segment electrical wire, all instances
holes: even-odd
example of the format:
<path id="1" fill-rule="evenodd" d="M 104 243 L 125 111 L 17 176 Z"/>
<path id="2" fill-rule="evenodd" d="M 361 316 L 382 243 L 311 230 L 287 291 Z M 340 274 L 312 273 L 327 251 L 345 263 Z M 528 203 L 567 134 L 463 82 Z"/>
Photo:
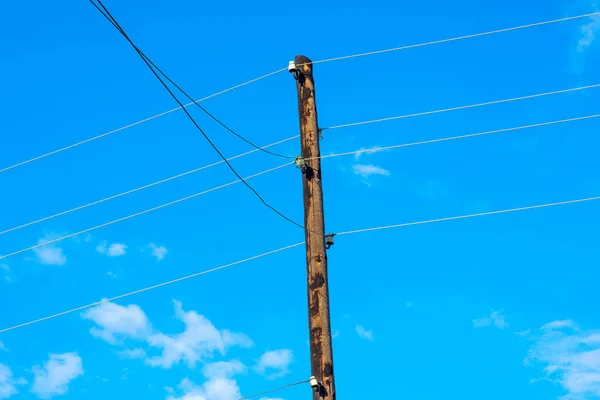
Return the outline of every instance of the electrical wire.
<path id="1" fill-rule="evenodd" d="M 395 149 L 448 141 L 457 140 L 500 133 L 534 128 L 592 119 L 600 117 L 600 114 L 553 121 L 476 133 L 402 144 L 331 154 L 320 156 L 321 159 L 361 154 L 366 153 L 372 153 Z M 98 229 L 154 211 L 230 186 L 241 181 L 237 180 L 180 199 L 115 220 L 65 236 L 51 240 L 8 254 L 0 256 L 0 260 L 6 258 L 31 250 Z M 0 232 L 0 235 L 27 226 L 62 215 L 130 193 L 149 187 L 153 186 L 165 181 L 174 179 L 197 171 L 193 170 L 185 173 L 126 192 L 77 208 L 17 227 Z M 249 179 L 295 164 L 293 163 L 287 163 L 276 167 L 269 169 L 247 177 L 244 179 Z M 216 165 L 215 163 L 197 170 Z M 306 161 L 316 159 L 316 157 L 306 159 Z"/>
<path id="2" fill-rule="evenodd" d="M 210 164 L 160 180 L 114 195 L 95 201 L 61 212 L 20 225 L 0 231 L 0 235 L 15 231 L 27 227 L 75 212 L 83 209 L 138 192 L 161 184 L 190 175 L 203 170 L 211 168 L 224 163 L 224 161 L 223 160 Z M 259 151 L 258 148 L 229 158 L 228 161 L 230 161 L 243 157 Z M 298 138 L 300 136 L 296 135 L 262 147 L 265 148 L 273 146 Z"/>
<path id="3" fill-rule="evenodd" d="M 241 182 L 239 179 L 231 182 L 200 192 L 154 207 L 114 220 L 70 234 L 53 239 L 7 254 L 0 256 L 0 260 L 4 259 L 32 250 L 48 245 L 52 244 L 89 232 L 127 220 L 158 210 L 213 192 L 235 184 Z M 263 171 L 247 177 L 244 179 L 249 179 L 269 173 L 274 171 L 295 164 L 293 163 L 287 163 L 282 165 Z"/>
<path id="4" fill-rule="evenodd" d="M 6 172 L 48 157 L 80 146 L 131 128 L 145 123 L 180 110 L 183 108 L 181 107 L 177 107 L 172 109 L 121 127 L 64 147 L 57 149 L 18 163 L 0 169 L 0 173 Z M 189 107 L 197 103 L 202 102 L 229 92 L 267 78 L 287 70 L 287 68 L 283 68 L 242 83 L 220 91 L 184 105 L 185 108 Z"/>
<path id="5" fill-rule="evenodd" d="M 462 110 L 512 102 L 549 96 L 554 95 L 567 93 L 596 88 L 600 87 L 600 84 L 593 84 L 584 86 L 541 93 L 511 98 L 507 99 L 497 100 L 474 104 L 460 106 L 409 114 L 364 121 L 338 125 L 334 125 L 326 128 L 321 128 L 322 131 L 327 130 L 338 129 L 369 124 L 423 116 Z"/>
<path id="6" fill-rule="evenodd" d="M 546 25 L 580 19 L 590 17 L 600 16 L 600 12 L 594 12 L 568 17 L 529 24 L 512 27 L 461 36 L 450 38 L 426 42 L 387 49 L 337 57 L 313 61 L 312 62 L 313 64 L 324 63 L 343 60 L 360 57 L 375 55 L 392 52 L 440 44 L 468 39 L 502 33 Z"/>
<path id="7" fill-rule="evenodd" d="M 150 121 L 172 113 L 182 109 L 243 87 L 286 71 L 288 67 L 285 67 L 260 76 L 233 86 L 186 104 L 181 107 L 177 107 L 116 129 L 64 147 L 0 169 L 0 173 L 8 171 L 42 159 L 88 143 Z M 582 18 L 598 16 L 600 12 L 583 14 L 570 17 L 509 28 L 469 35 L 410 45 L 382 50 L 313 61 L 314 64 L 319 63 L 323 63 L 378 54 L 415 48 L 455 41 L 471 38 L 544 25 L 563 22 Z"/>
<path id="8" fill-rule="evenodd" d="M 217 271 L 236 265 L 277 253 L 303 245 L 306 242 L 300 242 L 235 262 L 162 283 L 109 298 L 38 319 L 1 329 L 0 334 L 35 324 L 89 308 L 109 302 L 132 296 L 136 294 L 142 293 Z M 337 233 L 338 236 L 350 235 L 382 230 L 443 222 L 516 212 L 554 207 L 564 205 L 575 204 L 600 200 L 600 196 L 590 197 L 550 203 L 507 209 L 448 217 L 382 226 L 345 231 Z"/>
<path id="9" fill-rule="evenodd" d="M 305 381 L 301 381 L 285 385 L 268 391 L 247 396 L 237 399 L 240 400 L 245 400 L 257 397 L 262 396 L 276 392 L 292 387 L 301 385 L 310 382 L 310 380 L 303 380 Z"/>
<path id="10" fill-rule="evenodd" d="M 354 123 L 332 126 L 320 130 L 337 129 L 354 126 L 407 118 L 461 110 L 478 107 L 523 100 L 566 93 L 600 87 L 600 84 L 594 84 L 585 86 L 554 91 L 500 100 L 430 111 L 423 112 Z M 192 170 L 161 180 L 112 196 L 80 206 L 46 217 L 8 229 L 0 232 L 1 235 L 43 222 L 111 200 L 133 193 L 176 179 L 180 178 L 211 167 L 224 163 L 222 159 L 221 161 Z M 429 141 L 393 146 L 390 148 L 403 147 L 462 138 L 462 136 Z M 270 147 L 298 138 L 300 135 L 296 135 L 261 147 L 263 149 Z M 321 157 L 323 158 L 338 156 L 349 154 L 359 154 L 365 152 L 375 152 L 378 150 L 372 149 L 353 152 Z M 260 151 L 257 149 L 229 158 L 229 161 Z M 378 151 L 391 149 L 387 147 Z M 479 136 L 483 134 L 475 134 Z"/>
<path id="11" fill-rule="evenodd" d="M 122 28 L 110 14 L 106 14 L 103 10 L 99 8 L 90 0 L 97 9 L 122 35 L 147 62 L 161 75 L 187 98 L 191 101 L 194 102 L 194 98 L 192 97 L 182 88 L 175 82 L 142 51 L 133 43 Z M 272 152 L 258 146 L 236 132 L 208 111 L 200 103 L 193 103 L 195 104 L 207 115 L 216 122 L 228 131 L 243 141 L 256 149 L 271 155 L 283 158 L 294 159 L 295 157 Z"/>
<path id="12" fill-rule="evenodd" d="M 554 125 L 592 119 L 600 117 L 600 114 L 591 115 L 566 119 L 551 121 L 540 123 L 514 127 L 482 132 L 442 138 L 416 142 L 366 149 L 362 149 L 354 151 L 339 153 L 329 154 L 318 157 L 308 158 L 306 160 L 318 158 L 322 159 L 367 153 L 373 153 L 400 148 L 435 143 L 457 140 L 488 135 L 499 133 L 521 130 Z"/>
<path id="13" fill-rule="evenodd" d="M 571 200 L 523 207 L 485 212 L 449 217 L 420 221 L 383 226 L 346 231 L 337 233 L 336 235 L 346 235 L 362 233 L 389 229 L 405 227 L 457 220 L 509 213 L 559 206 L 564 205 L 574 204 L 600 200 L 600 196 Z"/>
<path id="14" fill-rule="evenodd" d="M 48 316 L 6 328 L 0 330 L 0 334 L 42 322 L 69 314 L 87 309 L 110 302 L 170 285 L 221 270 L 225 269 L 283 251 L 300 246 L 305 242 L 301 242 L 257 255 L 241 260 L 214 268 L 189 275 L 130 292 L 109 298 L 105 298 L 99 301 L 78 307 Z"/>
<path id="15" fill-rule="evenodd" d="M 99 6 L 92 0 L 89 1 L 96 7 L 101 14 L 108 18 L 109 17 L 109 22 L 112 21 L 112 24 L 117 27 L 124 37 L 130 44 L 138 54 L 154 75 L 171 96 L 178 104 L 182 109 L 186 115 L 211 146 L 217 154 L 221 157 L 232 172 L 264 205 L 282 218 L 296 226 L 306 231 L 304 226 L 289 218 L 269 204 L 264 199 L 254 188 L 247 183 L 244 179 L 233 167 L 196 121 L 193 117 L 187 110 L 184 105 L 171 90 L 167 84 L 162 79 L 157 71 L 152 66 L 143 52 L 137 47 L 120 26 L 114 17 L 110 13 L 100 0 L 95 0 L 98 2 Z"/>

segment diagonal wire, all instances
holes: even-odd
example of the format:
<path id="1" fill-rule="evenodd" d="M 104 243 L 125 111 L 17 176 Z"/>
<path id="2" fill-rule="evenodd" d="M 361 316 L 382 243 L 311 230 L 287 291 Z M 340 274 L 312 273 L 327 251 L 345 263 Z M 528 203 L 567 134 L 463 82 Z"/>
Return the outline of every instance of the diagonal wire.
<path id="1" fill-rule="evenodd" d="M 48 157 L 80 146 L 100 139 L 153 120 L 180 110 L 183 108 L 179 106 L 169 110 L 121 127 L 81 141 L 72 144 L 43 154 L 6 167 L 0 168 L 0 173 L 6 172 Z M 221 95 L 245 86 L 267 78 L 287 70 L 287 68 L 280 69 L 228 88 L 212 94 L 184 105 L 182 105 L 186 108 L 193 105 Z"/>
<path id="2" fill-rule="evenodd" d="M 577 87 L 553 91 L 529 95 L 485 102 L 448 108 L 415 113 L 396 116 L 358 122 L 336 125 L 320 129 L 323 131 L 370 124 L 396 120 L 405 119 L 442 113 L 469 109 L 493 105 L 513 102 L 561 94 L 596 88 L 600 88 L 600 84 L 593 84 L 584 86 Z"/>
<path id="3" fill-rule="evenodd" d="M 305 381 L 301 381 L 285 385 L 271 390 L 251 395 L 240 398 L 237 400 L 245 400 L 274 393 L 288 388 L 301 385 L 310 382 L 310 380 L 303 380 Z"/>
<path id="4" fill-rule="evenodd" d="M 158 284 L 134 291 L 102 300 L 48 316 L 10 327 L 2 329 L 0 329 L 0 334 L 17 329 L 66 315 L 127 297 L 157 289 L 204 275 L 254 260 L 289 249 L 300 246 L 305 242 L 301 242 L 264 253 L 241 260 L 214 268 L 196 273 Z"/>
<path id="5" fill-rule="evenodd" d="M 0 256 L 0 260 L 5 259 L 32 250 L 55 243 L 83 234 L 121 222 L 158 210 L 201 196 L 241 182 L 239 179 L 231 182 L 200 192 L 151 208 L 114 220 L 70 234 L 53 239 L 7 254 Z M 282 165 L 269 169 L 247 177 L 244 179 L 249 179 L 269 173 L 288 166 L 293 165 L 293 163 L 287 163 Z"/>
<path id="6" fill-rule="evenodd" d="M 291 219 L 266 202 L 262 196 L 251 186 L 243 178 L 233 167 L 208 136 L 202 129 L 181 102 L 148 61 L 147 57 L 141 51 L 128 36 L 100 0 L 96 0 L 100 6 L 100 8 L 93 0 L 89 0 L 105 17 L 109 19 L 113 25 L 117 27 L 124 37 L 130 44 L 138 54 L 154 75 L 171 96 L 179 105 L 183 110 L 186 115 L 211 146 L 217 154 L 221 157 L 232 172 L 248 189 L 252 191 L 257 198 L 262 202 L 264 206 L 270 209 L 282 218 L 296 226 L 306 231 L 306 228 L 301 224 Z"/>
<path id="7" fill-rule="evenodd" d="M 469 138 L 489 135 L 493 134 L 541 127 L 586 120 L 594 119 L 600 117 L 600 113 L 599 114 L 591 115 L 566 119 L 545 122 L 521 126 L 500 129 L 476 133 L 442 138 L 415 142 L 401 144 L 367 149 L 363 149 L 340 153 L 329 154 L 318 157 L 308 158 L 306 160 L 318 158 L 322 159 L 367 153 L 373 153 L 405 147 L 409 147 L 427 144 L 458 140 Z"/>
<path id="8" fill-rule="evenodd" d="M 522 126 L 501 129 L 471 134 L 422 141 L 389 146 L 325 155 L 320 157 L 321 159 L 368 153 L 374 153 L 394 149 L 455 140 L 488 135 L 497 133 L 514 131 L 534 128 L 591 119 L 600 117 L 600 114 L 573 118 L 546 122 Z M 123 221 L 188 200 L 232 185 L 241 181 L 238 180 L 219 186 L 158 206 L 115 220 L 65 236 L 35 245 L 15 252 L 0 256 L 0 260 L 59 241 Z M 288 166 L 293 165 L 293 163 L 287 163 L 276 167 L 247 177 L 244 179 L 250 179 L 276 170 Z M 18 229 L 18 227 L 0 233 Z M 308 160 L 316 158 L 309 158 Z"/>
<path id="9" fill-rule="evenodd" d="M 271 155 L 283 158 L 291 159 L 295 159 L 295 157 L 275 153 L 258 146 L 236 132 L 212 114 L 199 103 L 195 102 L 193 98 L 182 88 L 175 82 L 142 51 L 133 43 L 125 32 L 104 6 L 102 6 L 104 10 L 100 9 L 92 2 L 98 10 L 130 43 L 139 54 L 142 57 L 161 75 L 187 98 L 199 107 L 204 113 L 228 131 L 243 141 L 256 149 Z"/>
<path id="10" fill-rule="evenodd" d="M 489 31 L 473 34 L 438 40 L 386 49 L 362 53 L 331 58 L 314 61 L 312 62 L 313 64 L 330 62 L 344 60 L 354 58 L 374 55 L 423 47 L 457 41 L 508 32 L 558 23 L 590 17 L 595 17 L 600 16 L 600 12 L 592 12 L 573 16 L 523 25 Z"/>
<path id="11" fill-rule="evenodd" d="M 424 112 L 380 119 L 347 124 L 332 126 L 320 130 L 332 129 L 336 129 L 379 122 L 408 118 L 466 109 L 535 98 L 554 95 L 588 89 L 600 87 L 600 83 L 573 88 L 553 91 L 518 97 L 462 106 Z M 62 212 L 27 223 L 15 227 L 0 231 L 0 235 L 14 231 L 83 209 L 123 196 L 173 180 L 223 163 L 222 159 L 221 161 L 161 180 L 112 196 L 96 201 Z M 463 137 L 455 137 L 451 138 L 437 139 L 433 141 L 419 142 L 411 144 L 406 144 L 395 146 L 391 148 L 403 147 L 407 147 L 415 145 L 457 139 Z M 300 137 L 298 135 L 261 147 L 263 149 L 280 144 Z M 259 150 L 255 149 L 227 159 L 230 161 L 256 152 Z M 368 149 L 344 154 L 357 154 L 369 152 L 377 152 L 379 149 Z M 322 158 L 332 157 L 340 155 L 329 155 Z M 387 147 L 378 151 L 391 149 Z"/>
<path id="12" fill-rule="evenodd" d="M 217 162 L 210 164 L 191 170 L 163 179 L 111 196 L 95 201 L 61 212 L 10 228 L 0 231 L 0 235 L 1 235 L 43 222 L 81 210 L 96 205 L 150 188 L 164 183 L 190 175 L 203 170 L 211 168 L 224 163 L 224 161 L 222 160 Z M 274 146 L 300 137 L 297 135 L 270 144 L 262 147 L 264 148 Z M 229 158 L 228 161 L 243 157 L 256 152 L 260 150 L 255 149 Z"/>
<path id="13" fill-rule="evenodd" d="M 338 233 L 336 235 L 346 235 L 362 233 L 389 229 L 405 227 L 450 221 L 466 219 L 494 215 L 523 211 L 546 208 L 595 201 L 600 200 L 600 196 L 572 200 L 550 203 L 500 210 L 464 215 L 434 219 L 412 222 L 368 228 L 346 231 Z"/>
<path id="14" fill-rule="evenodd" d="M 255 256 L 218 267 L 148 287 L 106 299 L 41 318 L 16 325 L 5 328 L 0 330 L 0 334 L 42 322 L 99 305 L 156 289 L 220 270 L 236 265 L 277 253 L 302 245 L 306 242 L 300 242 Z M 339 235 L 346 235 L 357 234 L 390 229 L 443 222 L 516 212 L 547 208 L 573 204 L 577 204 L 600 200 L 600 196 L 596 196 L 551 203 L 547 203 L 515 208 L 441 218 L 389 225 L 345 231 L 336 234 Z"/>

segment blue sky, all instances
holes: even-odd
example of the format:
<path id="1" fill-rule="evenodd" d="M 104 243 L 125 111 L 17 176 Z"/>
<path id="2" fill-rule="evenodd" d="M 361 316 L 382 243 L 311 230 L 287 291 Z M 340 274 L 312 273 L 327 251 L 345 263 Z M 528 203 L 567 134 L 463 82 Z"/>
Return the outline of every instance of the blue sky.
<path id="1" fill-rule="evenodd" d="M 337 390 L 340 398 L 473 399 L 600 399 L 600 321 L 598 317 L 598 203 L 589 203 L 339 237 L 329 253 L 331 305 Z M 304 255 L 301 246 L 265 258 L 0 335 L 0 399 L 106 399 L 231 400 L 310 377 Z M 138 1 L 105 3 L 140 47 L 197 99 L 285 66 L 299 52 L 315 60 L 486 31 L 594 11 L 600 6 L 592 1 L 406 3 L 388 1 L 219 3 Z M 600 195 L 600 169 L 597 162 L 597 119 L 384 152 L 323 160 L 327 231 L 335 232 Z M 0 329 L 303 241 L 303 232 L 266 209 L 240 184 L 198 198 L 0 261 Z M 7 3 L 0 19 L 2 41 L 1 168 L 171 109 L 176 106 L 125 42 L 86 1 Z M 533 29 L 315 66 L 320 126 L 324 127 L 600 83 L 600 19 L 584 19 Z M 0 231 L 214 162 L 219 159 L 180 111 L 63 153 L 0 174 Z M 600 113 L 598 88 L 579 92 L 481 108 L 324 132 L 321 152 L 328 154 L 425 140 Z M 1 236 L 0 254 L 6 254 L 232 181 L 234 175 L 223 164 L 131 195 Z M 204 102 L 205 107 L 251 141 L 264 145 L 298 134 L 295 83 L 286 72 Z M 302 221 L 301 177 L 295 168 L 285 168 L 250 181 L 270 203 L 295 220 Z M 251 149 L 201 114 L 191 110 L 227 157 Z M 281 164 L 283 160 L 256 153 L 232 162 L 245 177 Z M 264 398 L 295 400 L 311 395 L 306 384 Z M 299 142 L 291 141 L 272 149 L 293 156 L 299 152 Z M 300 7 L 314 10 L 309 19 Z"/>

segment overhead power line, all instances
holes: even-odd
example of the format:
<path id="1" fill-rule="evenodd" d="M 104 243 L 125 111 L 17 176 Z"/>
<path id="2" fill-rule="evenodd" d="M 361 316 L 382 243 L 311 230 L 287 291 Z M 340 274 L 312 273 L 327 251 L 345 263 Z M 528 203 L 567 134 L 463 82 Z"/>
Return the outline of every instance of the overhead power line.
<path id="1" fill-rule="evenodd" d="M 262 396 L 270 394 L 292 387 L 301 385 L 310 382 L 310 380 L 303 380 L 305 381 L 301 381 L 285 385 L 274 389 L 259 393 L 248 396 L 243 397 L 237 400 L 245 400 Z"/>
<path id="2" fill-rule="evenodd" d="M 76 207 L 45 217 L 1 231 L 0 230 L 0 235 L 8 233 L 62 216 L 94 206 L 112 200 L 131 194 L 171 181 L 196 173 L 203 170 L 211 168 L 224 163 L 224 161 L 223 160 L 200 167 L 163 179 L 114 195 Z M 226 160 L 231 161 L 246 156 L 259 151 L 258 149 L 255 149 L 229 158 Z M 271 147 L 300 137 L 297 135 L 295 136 L 272 143 L 262 147 L 264 148 Z"/>
<path id="3" fill-rule="evenodd" d="M 368 153 L 372 153 L 401 148 L 448 141 L 464 139 L 474 137 L 483 136 L 497 133 L 514 131 L 579 121 L 596 118 L 600 117 L 600 114 L 573 118 L 546 122 L 477 133 L 409 143 L 353 151 L 326 155 L 320 157 L 321 159 Z M 192 199 L 224 188 L 235 184 L 242 181 L 237 180 L 200 192 L 139 212 L 105 223 L 67 235 L 40 243 L 11 253 L 0 256 L 0 260 L 7 258 L 54 243 L 124 221 Z M 246 180 L 263 175 L 288 166 L 294 165 L 294 163 L 287 163 L 276 167 L 262 171 L 244 178 Z M 18 228 L 12 228 L 1 233 L 18 229 Z"/>
<path id="4" fill-rule="evenodd" d="M 72 144 L 40 155 L 23 161 L 7 167 L 0 168 L 0 173 L 6 172 L 13 169 L 20 167 L 51 156 L 80 146 L 131 128 L 145 123 L 180 110 L 183 108 L 181 107 L 177 107 L 161 113 L 160 113 L 138 121 L 110 131 L 101 134 Z M 287 68 L 283 68 L 250 80 L 212 94 L 184 105 L 185 108 L 189 107 L 197 103 L 202 102 L 256 82 L 274 75 L 287 70 Z"/>
<path id="5" fill-rule="evenodd" d="M 405 119 L 436 114 L 442 113 L 469 109 L 487 106 L 513 102 L 561 94 L 596 88 L 600 88 L 600 84 L 593 84 L 591 85 L 581 86 L 573 88 L 559 90 L 541 93 L 505 99 L 491 101 L 480 103 L 447 108 L 415 113 L 364 121 L 337 125 L 321 128 L 321 130 L 328 130 L 345 128 L 350 127 L 377 123 L 396 120 Z"/>
<path id="6" fill-rule="evenodd" d="M 527 125 L 507 128 L 475 133 L 429 140 L 408 143 L 388 146 L 365 149 L 340 153 L 329 154 L 318 157 L 322 159 L 328 158 L 378 152 L 406 147 L 457 140 L 506 132 L 528 129 L 539 127 L 555 125 L 598 118 L 600 114 L 572 118 Z M 311 158 L 305 159 L 310 161 Z"/>
<path id="7" fill-rule="evenodd" d="M 40 155 L 23 161 L 7 167 L 0 168 L 0 173 L 8 171 L 68 150 L 97 140 L 153 120 L 210 99 L 270 77 L 278 74 L 287 70 L 287 66 L 217 92 L 197 100 L 152 116 L 110 131 L 104 133 Z M 323 63 L 379 54 L 428 46 L 494 34 L 563 22 L 590 17 L 600 16 L 600 12 L 593 12 L 569 17 L 541 22 L 474 34 L 427 42 L 420 43 L 393 48 L 375 51 L 313 61 L 313 63 Z M 327 129 L 335 129 L 331 127 Z"/>
<path id="8" fill-rule="evenodd" d="M 96 8 L 122 35 L 132 46 L 145 61 L 150 64 L 149 67 L 154 69 L 161 75 L 189 100 L 191 100 L 202 111 L 221 126 L 232 134 L 253 147 L 268 154 L 283 158 L 293 159 L 296 157 L 283 155 L 269 151 L 256 145 L 241 135 L 236 132 L 207 110 L 199 103 L 196 103 L 194 99 L 180 86 L 175 82 L 140 49 L 135 45 L 115 19 L 102 4 L 100 0 L 98 4 L 101 4 L 103 9 L 101 9 L 91 0 L 90 1 Z"/>
<path id="9" fill-rule="evenodd" d="M 336 235 L 346 235 L 369 232 L 383 230 L 420 225 L 457 220 L 509 213 L 538 209 L 581 203 L 600 200 L 600 196 L 594 196 L 596 197 L 591 197 L 565 201 L 550 203 L 507 209 L 457 216 L 433 219 L 413 222 L 404 223 L 375 227 L 340 232 Z"/>
<path id="10" fill-rule="evenodd" d="M 260 200 L 263 205 L 271 210 L 285 220 L 298 227 L 305 230 L 304 226 L 291 219 L 272 206 L 251 186 L 243 178 L 233 167 L 222 153 L 187 110 L 182 103 L 160 76 L 161 75 L 153 66 L 151 61 L 135 44 L 100 0 L 96 0 L 98 4 L 91 0 L 90 2 L 102 15 L 106 17 L 109 21 L 123 36 L 137 53 L 153 74 L 169 94 L 177 103 L 182 109 L 188 118 L 214 150 L 221 158 L 236 177 Z"/>
<path id="11" fill-rule="evenodd" d="M 590 85 L 512 98 L 443 109 L 428 111 L 417 113 L 360 122 L 331 126 L 323 129 L 337 129 L 354 126 L 422 116 L 446 112 L 450 112 L 472 108 L 517 101 L 560 94 L 600 87 L 600 84 Z M 80 206 L 42 218 L 14 227 L 0 231 L 1 235 L 43 222 L 62 216 L 96 205 L 152 187 L 225 163 L 223 160 L 217 162 L 179 174 L 133 189 Z M 390 147 L 392 148 L 413 146 L 420 144 L 425 144 L 464 138 L 464 135 L 453 137 L 399 145 Z M 323 158 L 339 156 L 349 154 L 357 154 L 387 150 L 391 149 L 387 147 L 379 150 L 375 149 L 360 150 L 352 152 L 339 154 L 331 154 Z M 296 135 L 261 147 L 262 150 L 300 137 Z M 260 151 L 257 149 L 249 151 L 226 159 L 229 161 Z M 477 136 L 493 133 L 499 133 L 496 131 L 492 131 L 470 135 L 466 137 Z"/>
<path id="12" fill-rule="evenodd" d="M 102 228 L 121 222 L 158 210 L 207 194 L 241 182 L 239 179 L 231 182 L 200 192 L 154 207 L 147 209 L 143 211 L 128 215 L 124 217 L 70 234 L 46 241 L 37 244 L 11 253 L 0 256 L 0 260 L 5 259 L 32 250 L 52 244 L 57 243 L 70 238 Z M 245 178 L 245 179 L 249 179 L 269 173 L 287 166 L 294 165 L 293 163 L 288 163 L 254 174 Z"/>
<path id="13" fill-rule="evenodd" d="M 0 329 L 0 333 L 3 333 L 45 321 L 100 305 L 117 300 L 153 290 L 159 288 L 177 283 L 214 272 L 225 269 L 254 260 L 273 254 L 296 247 L 301 246 L 305 242 L 301 242 L 264 253 L 241 260 L 214 268 L 196 273 L 148 287 L 109 298 L 106 298 L 99 301 L 48 316 L 10 327 L 8 328 Z"/>
<path id="14" fill-rule="evenodd" d="M 305 242 L 300 242 L 238 261 L 200 272 L 130 292 L 78 307 L 48 316 L 5 328 L 0 329 L 0 334 L 35 324 L 103 304 L 177 283 L 224 269 L 273 254 L 303 245 Z M 576 204 L 600 200 L 600 196 L 596 196 L 557 202 L 540 204 L 529 206 L 478 213 L 410 222 L 391 225 L 389 225 L 345 231 L 337 233 L 337 235 L 348 235 L 420 225 L 488 216 L 554 207 L 565 205 Z"/>
<path id="15" fill-rule="evenodd" d="M 575 20 L 585 18 L 599 16 L 600 12 L 592 12 L 573 16 L 523 25 L 478 33 L 438 40 L 408 45 L 392 48 L 337 57 L 313 61 L 313 64 L 330 62 L 343 60 L 360 57 L 369 56 L 392 52 L 405 50 L 458 41 L 485 36 L 514 31 L 547 25 Z"/>

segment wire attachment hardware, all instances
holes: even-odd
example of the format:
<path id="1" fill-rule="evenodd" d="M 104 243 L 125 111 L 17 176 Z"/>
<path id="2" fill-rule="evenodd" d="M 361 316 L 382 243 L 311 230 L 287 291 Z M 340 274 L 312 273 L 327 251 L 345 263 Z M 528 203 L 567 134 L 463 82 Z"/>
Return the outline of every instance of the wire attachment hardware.
<path id="1" fill-rule="evenodd" d="M 305 174 L 307 170 L 307 166 L 305 161 L 302 156 L 297 156 L 294 162 L 297 168 L 301 170 L 303 174 Z"/>
<path id="2" fill-rule="evenodd" d="M 290 61 L 288 65 L 288 72 L 290 72 L 294 78 L 294 79 L 298 80 L 298 79 L 300 75 L 300 71 L 297 67 L 295 63 L 295 61 Z"/>
<path id="3" fill-rule="evenodd" d="M 334 238 L 335 234 L 334 233 L 330 233 L 325 235 L 325 245 L 326 249 L 330 249 L 330 247 L 334 245 Z"/>

